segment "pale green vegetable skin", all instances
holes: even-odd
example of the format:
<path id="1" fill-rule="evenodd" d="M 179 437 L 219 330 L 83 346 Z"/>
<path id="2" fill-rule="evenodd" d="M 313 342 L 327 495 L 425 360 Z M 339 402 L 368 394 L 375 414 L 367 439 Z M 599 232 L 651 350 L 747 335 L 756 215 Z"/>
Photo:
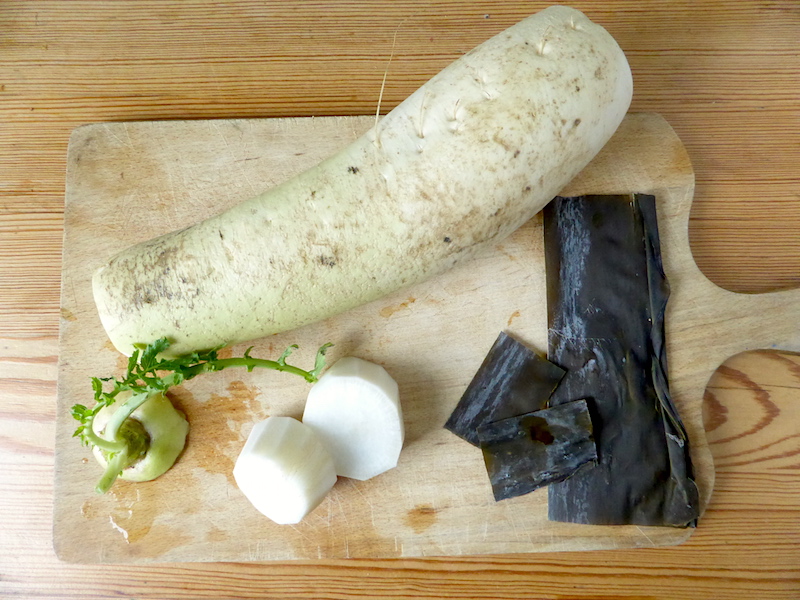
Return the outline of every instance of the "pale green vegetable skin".
<path id="1" fill-rule="evenodd" d="M 94 274 L 93 289 L 101 320 L 114 346 L 127 355 L 135 344 L 165 336 L 173 339 L 170 355 L 244 341 L 287 330 L 331 316 L 444 271 L 519 228 L 556 195 L 602 148 L 624 117 L 632 96 L 632 76 L 623 52 L 607 32 L 574 9 L 556 5 L 507 29 L 457 60 L 419 89 L 349 147 L 307 172 L 259 196 L 189 228 L 137 245 L 115 256 Z"/>
<path id="2" fill-rule="evenodd" d="M 158 477 L 171 468 L 184 448 L 189 426 L 184 414 L 176 409 L 163 394 L 155 394 L 134 411 L 130 417 L 140 422 L 149 436 L 149 444 L 146 455 L 123 470 L 120 479 L 136 482 L 150 481 Z M 93 420 L 92 426 L 95 432 L 102 437 L 102 432 L 116 410 L 120 408 L 124 402 L 124 394 L 116 403 L 100 410 Z M 101 449 L 95 446 L 92 450 L 97 461 L 105 468 L 107 464 L 107 458 Z"/>

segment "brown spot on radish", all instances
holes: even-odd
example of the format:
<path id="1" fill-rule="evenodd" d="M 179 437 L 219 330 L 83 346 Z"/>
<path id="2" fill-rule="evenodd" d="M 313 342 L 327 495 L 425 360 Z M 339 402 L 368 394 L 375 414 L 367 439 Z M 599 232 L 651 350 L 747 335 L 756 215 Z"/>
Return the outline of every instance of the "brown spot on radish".
<path id="1" fill-rule="evenodd" d="M 499 133 L 495 133 L 492 139 L 495 143 L 499 144 L 505 150 L 508 152 L 512 152 L 512 146 L 505 140 L 501 137 Z"/>
<path id="2" fill-rule="evenodd" d="M 576 118 L 573 123 L 574 126 L 576 127 L 580 125 L 582 121 L 581 120 L 580 118 Z"/>
<path id="3" fill-rule="evenodd" d="M 349 166 L 347 169 L 348 172 L 352 174 L 356 174 L 359 172 L 359 168 L 356 166 Z"/>
<path id="4" fill-rule="evenodd" d="M 336 266 L 337 262 L 336 257 L 332 256 L 324 255 L 320 255 L 317 260 L 323 265 L 331 268 Z"/>

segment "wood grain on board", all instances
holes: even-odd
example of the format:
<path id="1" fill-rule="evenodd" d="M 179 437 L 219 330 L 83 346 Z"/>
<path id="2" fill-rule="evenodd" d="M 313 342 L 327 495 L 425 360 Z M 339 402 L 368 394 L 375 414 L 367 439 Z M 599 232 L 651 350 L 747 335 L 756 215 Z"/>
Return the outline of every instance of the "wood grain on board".
<path id="1" fill-rule="evenodd" d="M 66 152 L 70 131 L 84 123 L 131 120 L 373 114 L 388 58 L 396 41 L 381 106 L 388 110 L 461 52 L 548 3 L 512 1 L 305 3 L 231 1 L 223 4 L 150 1 L 80 2 L 6 0 L 0 7 L 0 596 L 12 598 L 178 598 L 416 597 L 421 598 L 642 598 L 687 599 L 796 598 L 800 590 L 800 480 L 798 476 L 798 357 L 782 353 L 749 353 L 731 358 L 711 380 L 705 404 L 715 426 L 706 433 L 716 465 L 715 491 L 700 528 L 681 546 L 655 549 L 423 559 L 309 561 L 265 564 L 76 565 L 59 563 L 52 548 L 53 464 L 57 347 Z M 800 204 L 797 200 L 800 127 L 798 102 L 800 8 L 794 0 L 678 3 L 660 0 L 635 2 L 572 2 L 610 30 L 628 55 L 635 77 L 634 111 L 658 111 L 676 129 L 692 160 L 697 180 L 690 232 L 696 260 L 713 281 L 740 291 L 762 291 L 800 284 Z"/>
<path id="2" fill-rule="evenodd" d="M 548 521 L 546 490 L 495 503 L 480 452 L 442 427 L 500 330 L 510 332 L 541 353 L 546 352 L 546 291 L 541 221 L 538 217 L 488 251 L 442 275 L 324 321 L 257 341 L 253 355 L 273 358 L 292 343 L 301 345 L 293 360 L 310 362 L 318 345 L 333 342 L 328 361 L 352 354 L 383 364 L 399 383 L 408 435 L 398 468 L 365 483 L 342 478 L 322 504 L 299 524 L 288 528 L 266 520 L 250 506 L 233 481 L 232 466 L 254 422 L 270 415 L 300 416 L 309 385 L 283 374 L 228 371 L 187 383 L 173 395 L 193 425 L 184 455 L 168 474 L 148 484 L 118 483 L 107 496 L 97 497 L 92 490 L 99 469 L 75 441 L 68 407 L 83 400 L 92 373 L 118 371 L 127 360 L 110 346 L 99 322 L 91 293 L 91 273 L 119 250 L 215 213 L 314 165 L 374 125 L 371 117 L 147 122 L 91 125 L 75 130 L 68 150 L 62 301 L 62 310 L 73 317 L 62 322 L 58 400 L 54 544 L 61 559 L 74 562 L 230 561 L 332 558 L 388 558 L 581 550 L 669 545 L 684 541 L 694 530 L 652 527 L 593 527 Z M 657 196 L 664 266 L 672 291 L 666 318 L 671 391 L 689 433 L 697 481 L 704 507 L 713 490 L 713 465 L 704 436 L 702 402 L 704 386 L 717 366 L 729 355 L 771 345 L 800 350 L 800 332 L 786 327 L 777 316 L 800 321 L 800 290 L 749 296 L 725 291 L 709 282 L 695 266 L 689 247 L 688 220 L 695 185 L 691 163 L 679 138 L 659 114 L 629 114 L 605 149 L 563 190 L 564 195 L 640 192 Z M 91 532 L 89 544 L 77 532 Z"/>

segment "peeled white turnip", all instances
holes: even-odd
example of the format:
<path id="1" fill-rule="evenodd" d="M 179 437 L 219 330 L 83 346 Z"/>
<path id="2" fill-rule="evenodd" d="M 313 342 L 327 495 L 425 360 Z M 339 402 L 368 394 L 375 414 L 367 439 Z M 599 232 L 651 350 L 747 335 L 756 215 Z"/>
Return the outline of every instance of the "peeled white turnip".
<path id="1" fill-rule="evenodd" d="M 310 390 L 302 421 L 317 434 L 331 454 L 338 475 L 360 480 L 366 480 L 396 466 L 404 439 L 404 428 L 397 384 L 384 368 L 368 361 L 353 357 L 346 357 L 336 362 Z"/>
<path id="2" fill-rule="evenodd" d="M 336 481 L 336 474 L 331 456 L 313 431 L 298 420 L 288 417 L 270 417 L 255 425 L 245 445 L 236 462 L 233 472 L 236 484 L 257 510 L 278 524 L 296 524 L 321 503 Z"/>

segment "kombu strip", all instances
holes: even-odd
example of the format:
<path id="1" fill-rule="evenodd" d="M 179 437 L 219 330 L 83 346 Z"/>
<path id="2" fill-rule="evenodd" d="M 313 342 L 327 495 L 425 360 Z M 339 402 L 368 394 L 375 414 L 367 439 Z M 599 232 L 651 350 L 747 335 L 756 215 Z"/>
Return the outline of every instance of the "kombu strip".
<path id="1" fill-rule="evenodd" d="M 568 371 L 550 399 L 551 407 L 584 397 L 591 413 L 598 455 L 595 467 L 581 469 L 570 478 L 549 486 L 549 516 L 550 520 L 587 524 L 694 527 L 699 514 L 698 490 L 694 482 L 687 435 L 669 393 L 663 319 L 670 290 L 662 268 L 654 196 L 638 195 L 556 198 L 544 211 L 548 314 L 548 359 Z"/>
<path id="2" fill-rule="evenodd" d="M 507 334 L 501 331 L 444 427 L 474 445 L 479 447 L 478 428 L 482 424 L 535 411 L 545 407 L 551 394 L 564 375 L 564 370 L 553 364 Z"/>
<path id="3" fill-rule="evenodd" d="M 546 485 L 561 481 L 577 472 L 580 467 L 596 460 L 597 455 L 587 403 L 582 399 L 537 411 L 481 425 L 478 429 L 478 435 L 495 500 L 498 501 L 526 494 Z"/>

